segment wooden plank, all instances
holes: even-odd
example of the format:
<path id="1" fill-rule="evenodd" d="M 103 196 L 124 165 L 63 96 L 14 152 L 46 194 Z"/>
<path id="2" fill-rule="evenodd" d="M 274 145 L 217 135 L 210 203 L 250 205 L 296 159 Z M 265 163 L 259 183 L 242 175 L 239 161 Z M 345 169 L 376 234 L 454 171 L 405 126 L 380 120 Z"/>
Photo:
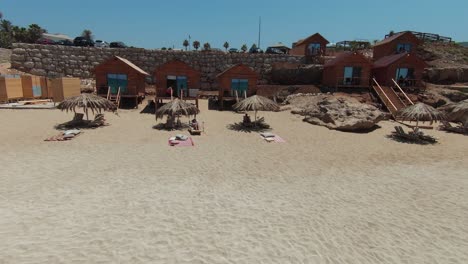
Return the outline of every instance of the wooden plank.
<path id="1" fill-rule="evenodd" d="M 0 78 L 0 100 L 5 101 L 7 101 L 13 99 L 18 99 L 23 97 L 23 93 L 22 86 L 21 78 L 7 78 L 4 77 Z"/>

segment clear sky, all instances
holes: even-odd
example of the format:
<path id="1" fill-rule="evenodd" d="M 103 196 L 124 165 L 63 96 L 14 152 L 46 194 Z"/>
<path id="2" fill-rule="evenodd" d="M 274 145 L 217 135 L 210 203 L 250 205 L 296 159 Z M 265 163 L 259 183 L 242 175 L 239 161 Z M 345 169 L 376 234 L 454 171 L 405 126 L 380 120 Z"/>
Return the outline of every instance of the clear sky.
<path id="1" fill-rule="evenodd" d="M 381 39 L 391 30 L 397 31 L 410 30 L 435 33 L 452 37 L 457 41 L 468 41 L 468 0 L 394 0 L 390 1 L 378 0 L 333 0 L 329 1 L 301 0 L 280 1 L 276 0 L 263 1 L 237 0 L 230 1 L 220 0 L 87 0 L 0 0 L 0 11 L 4 13 L 4 18 L 12 21 L 14 25 L 26 26 L 32 23 L 36 23 L 45 28 L 51 33 L 63 33 L 73 37 L 80 35 L 83 29 L 91 29 L 97 39 L 109 41 L 122 41 L 129 45 L 147 48 L 175 47 L 181 49 L 183 40 L 191 36 L 191 42 L 198 40 L 202 43 L 209 42 L 211 46 L 221 48 L 224 42 L 228 41 L 232 47 L 238 48 L 245 42 L 249 47 L 258 40 L 258 19 L 262 17 L 261 47 L 280 42 L 290 45 L 297 40 L 319 32 L 331 42 L 359 39 Z"/>

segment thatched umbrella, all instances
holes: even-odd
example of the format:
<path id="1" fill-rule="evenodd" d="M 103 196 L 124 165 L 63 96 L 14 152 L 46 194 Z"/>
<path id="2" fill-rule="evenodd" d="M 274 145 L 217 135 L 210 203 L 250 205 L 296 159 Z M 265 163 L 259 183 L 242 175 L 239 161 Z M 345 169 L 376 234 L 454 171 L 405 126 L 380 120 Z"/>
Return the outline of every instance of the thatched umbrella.
<path id="1" fill-rule="evenodd" d="M 451 103 L 446 105 L 439 108 L 439 110 L 445 112 L 449 120 L 450 121 L 457 122 L 468 123 L 468 98 L 467 100 L 461 101 L 457 103 Z"/>
<path id="2" fill-rule="evenodd" d="M 280 110 L 278 104 L 271 100 L 265 97 L 255 95 L 250 97 L 249 97 L 233 105 L 233 108 L 237 111 L 255 111 L 255 121 L 257 121 L 257 111 L 276 111 Z"/>
<path id="3" fill-rule="evenodd" d="M 200 111 L 195 105 L 176 98 L 177 99 L 170 101 L 172 102 L 167 103 L 158 109 L 157 110 L 155 114 L 156 115 L 156 119 L 163 118 L 165 115 L 170 117 L 182 115 L 186 116 L 195 115 L 199 113 Z"/>
<path id="4" fill-rule="evenodd" d="M 434 122 L 445 120 L 445 116 L 443 113 L 432 107 L 423 103 L 418 103 L 407 107 L 403 109 L 398 112 L 398 116 L 402 118 L 403 121 L 416 121 L 416 127 L 418 127 L 419 121 L 430 121 L 431 125 Z"/>
<path id="5" fill-rule="evenodd" d="M 100 113 L 103 111 L 111 111 L 113 112 L 117 110 L 117 106 L 112 102 L 102 97 L 95 95 L 87 93 L 83 93 L 83 94 L 76 96 L 68 98 L 61 102 L 57 107 L 59 109 L 63 111 L 72 111 L 76 113 L 76 108 L 83 108 L 87 118 L 89 121 L 88 114 L 88 110 L 90 109 L 94 115 L 94 113 Z"/>

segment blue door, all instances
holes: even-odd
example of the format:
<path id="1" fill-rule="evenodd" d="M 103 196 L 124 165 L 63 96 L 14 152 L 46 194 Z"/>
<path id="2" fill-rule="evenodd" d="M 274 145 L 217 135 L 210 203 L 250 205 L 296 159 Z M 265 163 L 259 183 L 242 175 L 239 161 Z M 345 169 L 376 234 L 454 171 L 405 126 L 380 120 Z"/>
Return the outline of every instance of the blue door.
<path id="1" fill-rule="evenodd" d="M 187 77 L 185 76 L 177 76 L 176 81 L 177 91 L 177 95 L 180 96 L 181 96 L 183 90 L 183 96 L 186 97 L 189 95 L 188 92 L 188 86 Z"/>
<path id="2" fill-rule="evenodd" d="M 111 93 L 112 94 L 117 94 L 118 92 L 119 87 L 121 92 L 122 93 L 124 94 L 127 93 L 128 83 L 128 76 L 125 74 L 107 74 L 107 79 L 108 87 L 110 87 Z"/>

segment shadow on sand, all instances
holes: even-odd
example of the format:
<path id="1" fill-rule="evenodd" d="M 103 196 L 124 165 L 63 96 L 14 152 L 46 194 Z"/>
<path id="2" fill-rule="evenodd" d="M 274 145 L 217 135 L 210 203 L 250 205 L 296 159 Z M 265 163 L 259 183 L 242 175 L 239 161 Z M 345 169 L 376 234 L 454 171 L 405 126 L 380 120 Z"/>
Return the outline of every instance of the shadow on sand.
<path id="1" fill-rule="evenodd" d="M 392 140 L 400 143 L 416 145 L 433 145 L 438 144 L 438 142 L 434 142 L 422 141 L 414 141 L 407 139 L 396 136 L 392 134 L 393 135 L 387 135 L 386 138 L 388 138 Z"/>
<path id="2" fill-rule="evenodd" d="M 271 129 L 269 125 L 263 122 L 259 121 L 255 122 L 257 123 L 253 122 L 248 126 L 246 126 L 241 122 L 236 123 L 227 125 L 227 128 L 234 131 L 242 132 L 246 133 L 257 132 L 261 132 L 270 131 Z"/>
<path id="3" fill-rule="evenodd" d="M 156 130 L 165 131 L 180 131 L 187 130 L 191 127 L 187 124 L 185 124 L 183 123 L 174 127 L 170 127 L 165 124 L 167 123 L 160 123 L 158 124 L 153 126 L 152 128 Z"/>

